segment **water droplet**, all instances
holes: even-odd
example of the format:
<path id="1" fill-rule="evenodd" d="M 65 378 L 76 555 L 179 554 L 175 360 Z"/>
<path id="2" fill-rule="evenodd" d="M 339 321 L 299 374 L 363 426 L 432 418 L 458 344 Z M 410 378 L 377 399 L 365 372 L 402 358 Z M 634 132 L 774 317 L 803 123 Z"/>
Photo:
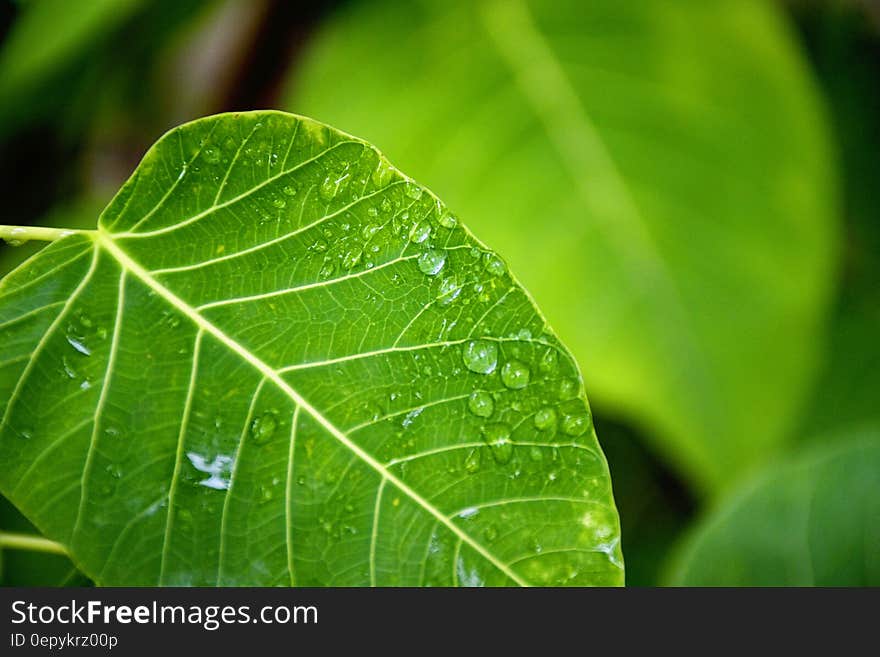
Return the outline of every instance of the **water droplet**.
<path id="1" fill-rule="evenodd" d="M 345 169 L 328 174 L 321 184 L 319 189 L 319 193 L 322 199 L 326 201 L 331 201 L 338 193 L 342 185 L 349 176 Z"/>
<path id="2" fill-rule="evenodd" d="M 319 276 L 324 279 L 326 279 L 332 276 L 335 270 L 334 265 L 330 262 L 326 262 L 322 267 L 319 272 Z"/>
<path id="3" fill-rule="evenodd" d="M 453 275 L 448 277 L 441 281 L 438 291 L 437 297 L 443 305 L 447 305 L 453 302 L 460 294 L 463 286 L 459 281 L 457 277 Z"/>
<path id="4" fill-rule="evenodd" d="M 490 524 L 484 531 L 484 536 L 486 540 L 490 543 L 494 541 L 498 538 L 498 530 L 496 525 Z"/>
<path id="5" fill-rule="evenodd" d="M 305 485 L 306 481 L 305 477 L 303 476 L 299 476 L 297 479 L 297 484 L 301 486 Z"/>
<path id="6" fill-rule="evenodd" d="M 474 517 L 478 515 L 479 511 L 478 507 L 469 507 L 464 509 L 458 513 L 458 517 L 462 519 L 469 519 Z"/>
<path id="7" fill-rule="evenodd" d="M 416 183 L 411 181 L 407 181 L 404 188 L 404 192 L 407 197 L 414 200 L 418 200 L 422 197 L 423 191 L 421 187 Z"/>
<path id="8" fill-rule="evenodd" d="M 465 471 L 469 474 L 474 474 L 480 469 L 481 457 L 481 452 L 479 448 L 473 448 L 467 455 L 464 464 Z"/>
<path id="9" fill-rule="evenodd" d="M 374 223 L 369 223 L 362 228 L 361 235 L 364 240 L 368 240 L 372 238 L 375 234 L 381 230 L 382 226 L 378 224 Z"/>
<path id="10" fill-rule="evenodd" d="M 468 400 L 468 408 L 470 412 L 479 417 L 488 418 L 493 414 L 495 405 L 491 394 L 485 391 L 479 390 L 472 392 Z"/>
<path id="11" fill-rule="evenodd" d="M 444 265 L 446 260 L 446 254 L 442 251 L 434 249 L 428 249 L 421 254 L 417 260 L 418 266 L 422 273 L 433 276 L 440 272 Z"/>
<path id="12" fill-rule="evenodd" d="M 410 233 L 410 240 L 414 243 L 422 243 L 429 238 L 431 231 L 431 227 L 429 223 L 425 222 L 418 222 L 413 227 Z"/>
<path id="13" fill-rule="evenodd" d="M 521 389 L 528 385 L 530 377 L 530 368 L 524 363 L 517 360 L 511 360 L 504 364 L 501 370 L 501 379 L 505 386 L 512 389 Z"/>
<path id="14" fill-rule="evenodd" d="M 67 358 L 67 356 L 62 356 L 62 364 L 64 372 L 69 379 L 74 379 L 78 377 L 76 370 L 72 367 Z"/>
<path id="15" fill-rule="evenodd" d="M 297 194 L 297 190 L 294 186 L 290 185 L 286 185 L 282 188 L 282 192 L 289 197 L 293 197 Z"/>
<path id="16" fill-rule="evenodd" d="M 105 470 L 109 475 L 115 479 L 120 479 L 123 473 L 122 469 L 120 465 L 112 463 L 106 466 Z"/>
<path id="17" fill-rule="evenodd" d="M 484 426 L 482 433 L 483 439 L 490 448 L 493 458 L 499 463 L 503 464 L 509 462 L 513 453 L 513 445 L 510 440 L 510 429 L 506 424 L 500 423 L 495 423 Z"/>
<path id="18" fill-rule="evenodd" d="M 405 429 L 412 425 L 416 418 L 425 410 L 424 407 L 420 407 L 411 411 L 407 413 L 402 421 L 402 425 Z"/>
<path id="19" fill-rule="evenodd" d="M 543 460 L 543 452 L 541 448 L 536 445 L 532 445 L 529 450 L 529 455 L 532 460 L 537 462 Z"/>
<path id="20" fill-rule="evenodd" d="M 281 197 L 275 197 L 272 201 L 272 205 L 276 208 L 281 209 L 285 208 L 287 203 L 285 199 Z"/>
<path id="21" fill-rule="evenodd" d="M 91 350 L 83 343 L 81 338 L 68 334 L 67 339 L 68 343 L 78 352 L 86 356 L 91 356 Z"/>
<path id="22" fill-rule="evenodd" d="M 495 343 L 481 340 L 474 340 L 466 343 L 463 352 L 463 361 L 465 365 L 470 371 L 481 374 L 490 374 L 496 369 L 497 363 L 497 347 Z"/>
<path id="23" fill-rule="evenodd" d="M 441 226 L 445 228 L 450 229 L 454 228 L 458 224 L 456 217 L 451 214 L 447 213 L 442 215 L 439 221 Z"/>
<path id="24" fill-rule="evenodd" d="M 372 174 L 371 178 L 374 184 L 375 185 L 380 188 L 384 187 L 392 180 L 394 171 L 390 164 L 385 159 L 380 159 L 375 169 Z"/>
<path id="25" fill-rule="evenodd" d="M 267 412 L 253 420 L 251 424 L 251 433 L 254 443 L 260 445 L 267 443 L 273 436 L 276 430 L 278 423 L 275 413 Z"/>
<path id="26" fill-rule="evenodd" d="M 353 249 L 345 254 L 342 260 L 342 267 L 345 269 L 351 269 L 357 265 L 361 260 L 363 253 L 362 249 Z"/>
<path id="27" fill-rule="evenodd" d="M 589 413 L 583 408 L 579 408 L 563 414 L 561 422 L 561 430 L 567 435 L 574 437 L 582 435 L 590 429 L 592 423 Z"/>
<path id="28" fill-rule="evenodd" d="M 556 368 L 558 364 L 558 353 L 554 348 L 549 348 L 542 356 L 539 362 L 539 369 L 542 373 L 547 374 L 553 372 Z"/>
<path id="29" fill-rule="evenodd" d="M 534 416 L 534 426 L 540 430 L 546 430 L 555 426 L 556 422 L 556 413 L 554 409 L 549 407 L 544 407 L 537 411 Z"/>
<path id="30" fill-rule="evenodd" d="M 271 486 L 262 485 L 260 489 L 260 499 L 261 503 L 265 503 L 272 500 L 274 496 L 274 492 Z"/>
<path id="31" fill-rule="evenodd" d="M 231 472 L 233 461 L 232 456 L 222 455 L 217 455 L 210 461 L 203 455 L 193 452 L 188 452 L 187 457 L 194 468 L 198 471 L 209 475 L 208 479 L 200 480 L 197 484 L 217 490 L 225 490 L 229 488 Z"/>
<path id="32" fill-rule="evenodd" d="M 203 158 L 207 163 L 212 164 L 216 164 L 220 162 L 221 156 L 220 150 L 217 147 L 209 146 L 203 150 Z"/>
<path id="33" fill-rule="evenodd" d="M 498 256 L 493 253 L 485 253 L 483 256 L 483 265 L 486 272 L 491 276 L 499 276 L 504 274 L 506 268 L 502 260 Z"/>
<path id="34" fill-rule="evenodd" d="M 578 386 L 577 382 L 572 379 L 563 379 L 559 385 L 559 392 L 561 399 L 565 400 L 573 398 L 577 396 Z"/>

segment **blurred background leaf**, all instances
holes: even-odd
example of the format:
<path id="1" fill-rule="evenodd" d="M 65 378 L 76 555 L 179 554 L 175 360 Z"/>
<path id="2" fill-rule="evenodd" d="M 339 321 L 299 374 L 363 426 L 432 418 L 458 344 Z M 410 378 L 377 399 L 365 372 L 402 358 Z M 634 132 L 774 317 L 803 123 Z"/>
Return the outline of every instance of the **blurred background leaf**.
<path id="1" fill-rule="evenodd" d="M 880 586 L 880 497 L 877 493 L 880 474 L 880 431 L 874 429 L 829 440 L 830 444 L 803 455 L 793 461 L 770 468 L 753 483 L 745 486 L 698 528 L 686 545 L 671 578 L 671 584 L 689 586 Z"/>
<path id="2" fill-rule="evenodd" d="M 799 18 L 831 111 L 838 144 L 843 175 L 845 238 L 842 262 L 838 270 L 838 297 L 834 306 L 822 373 L 797 433 L 803 438 L 823 442 L 833 433 L 865 426 L 880 426 L 880 184 L 880 39 L 877 20 L 870 20 L 869 4 L 833 2 L 807 5 L 800 10 Z M 880 15 L 880 5 L 873 4 L 875 15 Z"/>
<path id="3" fill-rule="evenodd" d="M 766 3 L 737 0 L 621 3 L 614 0 L 555 2 L 448 2 L 436 0 L 402 10 L 398 2 L 352 3 L 321 28 L 294 78 L 286 105 L 292 111 L 321 116 L 380 145 L 390 158 L 436 189 L 475 231 L 502 251 L 547 310 L 549 320 L 581 361 L 595 411 L 633 421 L 662 453 L 702 491 L 715 492 L 770 456 L 788 437 L 815 372 L 822 320 L 829 301 L 836 244 L 836 179 L 829 136 L 817 94 L 800 51 L 778 12 Z"/>

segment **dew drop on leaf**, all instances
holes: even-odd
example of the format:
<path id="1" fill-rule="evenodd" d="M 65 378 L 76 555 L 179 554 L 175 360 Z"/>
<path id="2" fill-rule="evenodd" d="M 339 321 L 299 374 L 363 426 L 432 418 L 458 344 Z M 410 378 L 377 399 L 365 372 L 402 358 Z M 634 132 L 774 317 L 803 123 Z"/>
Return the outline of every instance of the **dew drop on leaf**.
<path id="1" fill-rule="evenodd" d="M 530 368 L 524 363 L 517 360 L 511 360 L 504 364 L 501 370 L 501 379 L 505 386 L 511 389 L 521 389 L 528 385 L 530 378 Z"/>
<path id="2" fill-rule="evenodd" d="M 559 385 L 559 392 L 561 399 L 565 400 L 575 398 L 577 394 L 578 385 L 573 379 L 563 379 Z"/>
<path id="3" fill-rule="evenodd" d="M 207 163 L 212 164 L 216 164 L 220 162 L 221 156 L 220 150 L 218 148 L 212 146 L 206 147 L 203 152 L 203 158 Z"/>
<path id="4" fill-rule="evenodd" d="M 548 374 L 552 372 L 557 368 L 558 362 L 558 354 L 556 350 L 550 347 L 542 356 L 538 366 L 540 371 L 545 374 Z"/>
<path id="5" fill-rule="evenodd" d="M 489 374 L 495 371 L 498 357 L 497 350 L 497 346 L 492 342 L 481 340 L 474 340 L 466 343 L 463 352 L 463 361 L 468 370 L 480 374 Z"/>
<path id="6" fill-rule="evenodd" d="M 267 412 L 262 415 L 257 417 L 252 421 L 250 429 L 254 442 L 259 445 L 267 443 L 273 436 L 276 430 L 278 423 L 275 414 L 271 412 Z"/>
<path id="7" fill-rule="evenodd" d="M 483 266 L 486 272 L 491 276 L 499 276 L 505 273 L 505 266 L 502 260 L 498 256 L 493 253 L 486 253 L 483 257 Z"/>
<path id="8" fill-rule="evenodd" d="M 591 425 L 591 420 L 589 414 L 583 409 L 578 409 L 563 414 L 560 425 L 563 432 L 567 435 L 574 437 L 579 436 L 587 432 Z"/>
<path id="9" fill-rule="evenodd" d="M 421 187 L 417 184 L 413 182 L 406 182 L 405 185 L 404 192 L 407 197 L 414 200 L 418 200 L 422 197 L 423 191 Z"/>
<path id="10" fill-rule="evenodd" d="M 429 238 L 431 231 L 431 227 L 429 223 L 425 222 L 418 222 L 413 227 L 410 233 L 410 240 L 414 243 L 422 243 Z"/>
<path id="11" fill-rule="evenodd" d="M 546 430 L 555 426 L 557 417 L 554 409 L 549 407 L 544 407 L 537 411 L 534 416 L 534 426 L 540 430 Z"/>
<path id="12" fill-rule="evenodd" d="M 447 305 L 453 302 L 461 294 L 462 286 L 457 277 L 453 275 L 448 277 L 441 281 L 438 291 L 437 297 L 442 305 Z"/>
<path id="13" fill-rule="evenodd" d="M 493 414 L 495 405 L 494 401 L 491 395 L 485 391 L 479 390 L 472 392 L 468 400 L 468 408 L 471 413 L 479 417 L 488 418 Z"/>
<path id="14" fill-rule="evenodd" d="M 434 249 L 428 249 L 419 256 L 417 261 L 420 271 L 425 274 L 433 276 L 439 273 L 444 266 L 446 259 L 446 254 L 442 251 Z"/>
<path id="15" fill-rule="evenodd" d="M 381 230 L 382 226 L 376 223 L 368 223 L 362 228 L 361 232 L 361 236 L 364 240 L 368 240 L 372 238 L 375 234 Z"/>
<path id="16" fill-rule="evenodd" d="M 385 187 L 391 180 L 393 176 L 393 169 L 389 163 L 383 159 L 378 162 L 375 170 L 373 172 L 371 177 L 373 184 L 380 188 Z"/>
<path id="17" fill-rule="evenodd" d="M 493 457 L 498 463 L 503 464 L 509 462 L 513 453 L 513 446 L 510 440 L 510 430 L 509 426 L 503 423 L 495 423 L 484 426 L 482 433 L 483 439 L 490 448 Z"/>
<path id="18" fill-rule="evenodd" d="M 342 260 L 342 267 L 347 270 L 351 269 L 357 265 L 361 260 L 363 253 L 362 249 L 353 249 L 345 254 Z"/>
<path id="19" fill-rule="evenodd" d="M 441 226 L 445 228 L 450 229 L 454 228 L 457 224 L 457 220 L 455 216 L 451 214 L 447 213 L 442 215 L 439 221 Z"/>

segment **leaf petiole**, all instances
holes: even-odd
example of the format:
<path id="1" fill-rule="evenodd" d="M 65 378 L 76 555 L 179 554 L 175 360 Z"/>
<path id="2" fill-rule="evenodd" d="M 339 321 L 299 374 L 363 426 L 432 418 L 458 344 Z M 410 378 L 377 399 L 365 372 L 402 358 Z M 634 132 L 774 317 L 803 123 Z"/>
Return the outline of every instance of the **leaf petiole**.
<path id="1" fill-rule="evenodd" d="M 0 225 L 0 238 L 14 245 L 17 243 L 22 243 L 33 240 L 42 241 L 54 241 L 73 234 L 82 233 L 95 232 L 91 231 L 32 226 L 14 226 Z"/>
<path id="2" fill-rule="evenodd" d="M 59 543 L 50 540 L 36 535 L 19 534 L 0 531 L 0 549 L 9 549 L 26 550 L 58 554 L 67 555 L 67 551 L 65 547 Z"/>

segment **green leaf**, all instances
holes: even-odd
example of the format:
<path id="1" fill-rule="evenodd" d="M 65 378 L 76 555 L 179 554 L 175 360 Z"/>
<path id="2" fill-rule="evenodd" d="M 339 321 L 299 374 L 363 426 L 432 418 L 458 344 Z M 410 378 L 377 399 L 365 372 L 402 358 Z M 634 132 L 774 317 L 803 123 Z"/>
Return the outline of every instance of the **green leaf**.
<path id="1" fill-rule="evenodd" d="M 454 2 L 435 0 L 401 10 L 395 2 L 352 3 L 317 35 L 291 85 L 286 106 L 322 116 L 382 144 L 388 154 L 463 212 L 476 232 L 504 253 L 583 366 L 592 401 L 605 413 L 627 417 L 648 428 L 664 454 L 706 489 L 715 490 L 767 456 L 787 436 L 814 372 L 819 321 L 827 304 L 836 243 L 834 182 L 827 132 L 811 80 L 781 18 L 770 3 L 681 1 Z"/>
<path id="2" fill-rule="evenodd" d="M 740 490 L 705 521 L 685 546 L 673 576 L 673 584 L 692 586 L 859 586 L 880 584 L 880 433 L 877 428 L 848 435 L 849 443 L 839 439 L 831 440 L 832 444 L 790 463 L 771 468 L 758 479 Z"/>
<path id="3" fill-rule="evenodd" d="M 477 241 L 435 196 L 399 172 L 367 143 L 318 123 L 278 112 L 257 112 L 206 118 L 173 130 L 155 145 L 99 219 L 99 229 L 63 236 L 5 279 L 0 290 L 0 399 L 5 399 L 0 438 L 0 488 L 46 536 L 67 546 L 76 564 L 98 584 L 251 585 L 406 585 L 621 584 L 623 576 L 619 531 L 606 462 L 599 448 L 576 365 L 500 258 Z M 26 229 L 25 237 L 60 237 L 55 229 Z"/>

